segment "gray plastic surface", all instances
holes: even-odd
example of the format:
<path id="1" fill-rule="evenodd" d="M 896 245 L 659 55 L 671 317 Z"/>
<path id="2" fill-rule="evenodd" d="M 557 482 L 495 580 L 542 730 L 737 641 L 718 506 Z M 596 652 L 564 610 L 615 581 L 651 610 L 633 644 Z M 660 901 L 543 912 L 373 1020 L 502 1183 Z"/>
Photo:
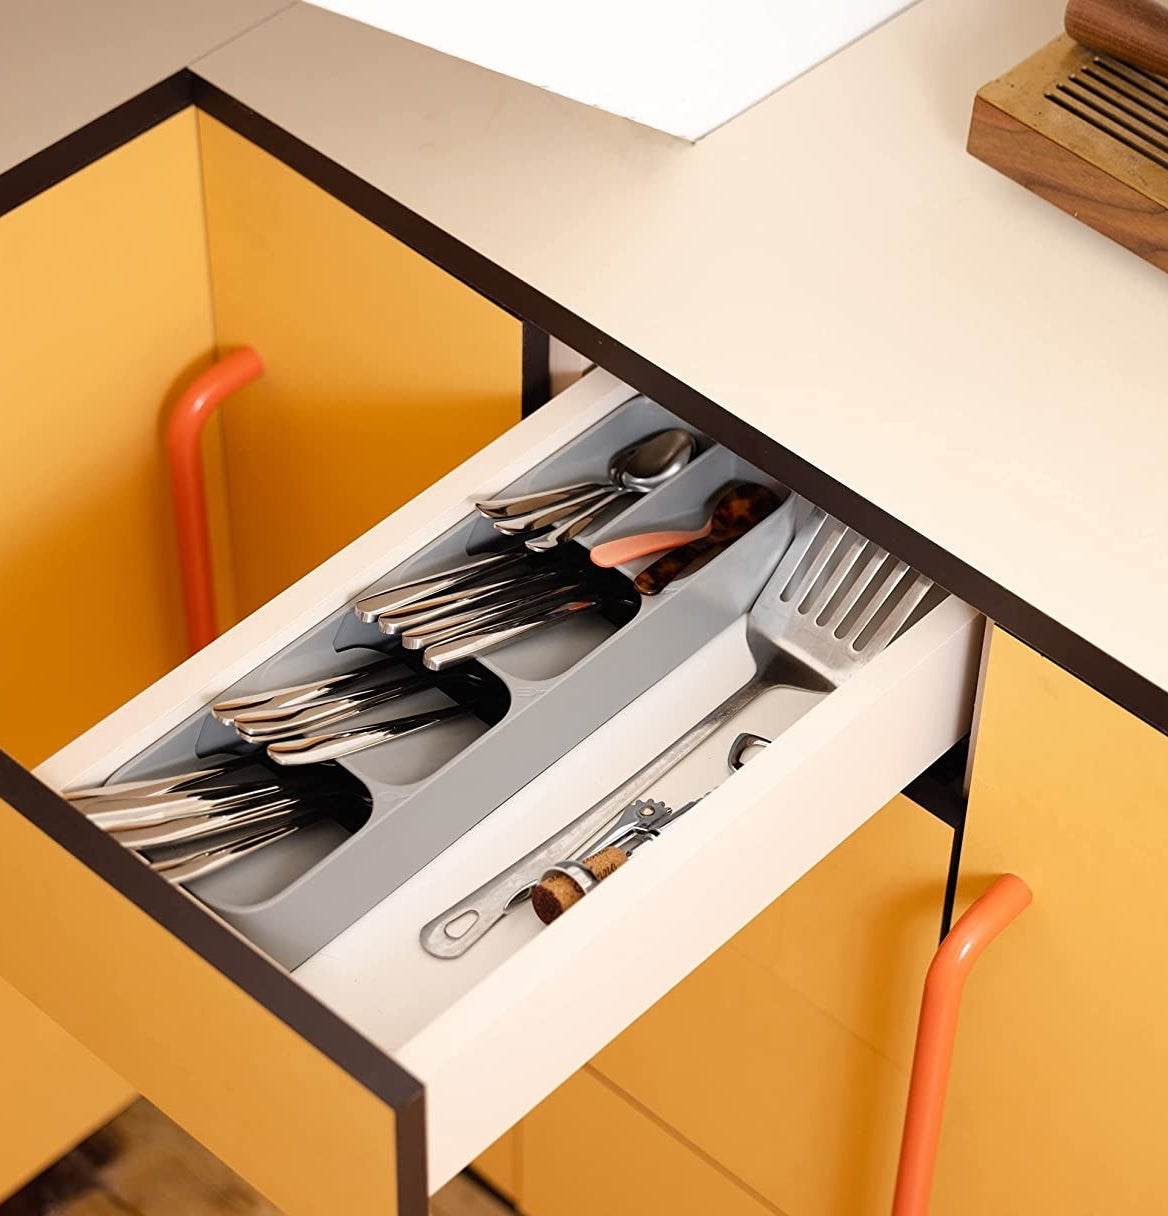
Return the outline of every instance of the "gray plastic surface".
<path id="1" fill-rule="evenodd" d="M 718 557 L 654 597 L 643 598 L 635 616 L 621 627 L 592 612 L 512 644 L 470 665 L 498 680 L 510 701 L 495 725 L 469 716 L 347 758 L 340 763 L 369 789 L 373 805 L 367 821 L 354 834 L 332 821 L 321 822 L 191 886 L 194 893 L 286 967 L 297 966 L 748 609 L 793 535 L 790 502 Z M 675 479 L 609 516 L 579 539 L 585 547 L 632 532 L 698 526 L 721 488 L 735 480 L 775 483 L 741 458 L 699 436 L 700 453 Z M 399 653 L 372 625 L 363 625 L 346 605 L 224 692 L 223 698 L 292 683 Z M 658 429 L 687 425 L 643 396 L 628 401 L 524 476 L 496 492 L 506 494 L 603 476 L 611 453 Z M 197 766 L 207 756 L 240 749 L 239 739 L 204 711 L 187 720 L 111 777 L 118 780 Z M 488 522 L 473 514 L 361 594 L 452 565 L 497 538 Z M 444 694 L 430 690 L 392 705 L 393 717 L 448 702 Z"/>

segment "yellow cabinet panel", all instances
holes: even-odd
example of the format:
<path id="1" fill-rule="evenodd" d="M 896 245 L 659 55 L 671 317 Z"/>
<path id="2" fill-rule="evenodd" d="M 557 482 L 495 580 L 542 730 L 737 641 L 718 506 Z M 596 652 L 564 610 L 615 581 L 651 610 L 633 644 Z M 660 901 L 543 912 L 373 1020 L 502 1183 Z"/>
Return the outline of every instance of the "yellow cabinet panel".
<path id="1" fill-rule="evenodd" d="M 732 949 L 722 949 L 594 1060 L 595 1069 L 781 1210 L 799 1216 L 886 1216 L 891 1196 L 907 1074 L 769 972 Z M 528 1132 L 524 1174 L 530 1177 L 539 1169 L 539 1144 Z M 552 1216 L 552 1210 L 530 1204 L 534 1216 Z"/>
<path id="2" fill-rule="evenodd" d="M 935 1216 L 1056 1212 L 1061 1216 L 1133 1216 L 1168 1210 L 1168 1186 L 1164 1171 L 1163 1098 L 1168 1089 L 1168 971 L 1168 918 L 1163 914 L 1164 859 L 1168 852 L 1168 740 L 999 630 L 992 641 L 962 866 L 962 895 L 967 903 L 999 872 L 1016 871 L 1034 890 L 1034 903 L 979 963 L 966 991 L 933 1207 Z"/>
<path id="3" fill-rule="evenodd" d="M 0 983 L 0 1201 L 117 1113 L 133 1099 L 133 1092 L 124 1082 L 6 983 Z"/>
<path id="4" fill-rule="evenodd" d="M 499 1193 L 510 1200 L 515 1201 L 520 1193 L 522 1158 L 522 1124 L 519 1124 L 501 1137 L 472 1163 L 471 1169 Z"/>
<path id="5" fill-rule="evenodd" d="M 521 404 L 522 324 L 268 154 L 206 115 L 199 116 L 217 340 L 222 348 L 252 344 L 265 362 L 264 377 L 238 394 L 223 411 L 237 615 L 245 615 L 381 519 L 519 420 Z"/>
<path id="6" fill-rule="evenodd" d="M 520 1210 L 533 1216 L 641 1216 L 660 1213 L 679 1216 L 773 1216 L 773 1211 L 735 1180 L 611 1089 L 604 1081 L 586 1069 L 576 1074 L 524 1120 L 524 1138 L 531 1151 L 530 1162 L 525 1164 Z"/>
<path id="7" fill-rule="evenodd" d="M 946 826 L 906 799 L 898 798 L 861 828 L 595 1059 L 594 1068 L 783 1211 L 804 1216 L 852 1216 L 886 1213 L 891 1196 L 921 984 L 936 945 L 952 835 Z M 539 1144 L 529 1138 L 525 1145 L 524 1171 L 538 1169 Z"/>
<path id="8" fill-rule="evenodd" d="M 938 943 L 943 895 L 953 837 L 952 829 L 908 800 L 900 796 L 859 829 L 733 939 L 729 948 L 742 951 L 888 1058 L 907 1069 L 912 1059 L 921 983 Z"/>
<path id="9" fill-rule="evenodd" d="M 208 362 L 214 343 L 194 113 L 185 111 L 0 218 L 0 485 L 0 666 L 9 694 L 0 699 L 0 745 L 26 765 L 38 762 L 186 657 L 172 518 L 161 441 L 165 408 L 178 382 Z"/>
<path id="10" fill-rule="evenodd" d="M 334 1216 L 341 1212 L 393 1216 L 397 1208 L 396 1111 L 211 964 L 17 812 L 0 801 L 0 922 L 21 929 L 0 935 L 0 973 L 123 1074 L 164 1113 L 176 1112 L 187 1130 L 289 1216 Z"/>
<path id="11" fill-rule="evenodd" d="M 36 763 L 186 657 L 166 471 L 160 457 L 163 418 L 177 383 L 209 361 L 214 345 L 195 118 L 190 110 L 171 119 L 0 218 L 0 542 L 0 665 L 6 693 L 0 698 L 0 746 L 26 764 Z M 5 984 L 0 987 L 0 1197 L 18 1186 L 133 1098 L 130 1088 Z"/>

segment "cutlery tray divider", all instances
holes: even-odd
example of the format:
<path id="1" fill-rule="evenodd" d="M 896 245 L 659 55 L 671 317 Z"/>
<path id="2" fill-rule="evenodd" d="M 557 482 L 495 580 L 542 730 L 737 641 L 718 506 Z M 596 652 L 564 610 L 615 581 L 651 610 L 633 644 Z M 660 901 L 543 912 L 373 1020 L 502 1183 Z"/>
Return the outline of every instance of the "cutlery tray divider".
<path id="1" fill-rule="evenodd" d="M 793 533 L 792 498 L 710 564 L 641 602 L 635 616 L 619 625 L 593 613 L 544 631 L 466 665 L 497 687 L 491 712 L 427 729 L 412 737 L 352 755 L 338 762 L 369 789 L 374 807 L 366 824 L 352 836 L 332 822 L 315 825 L 192 885 L 191 891 L 278 961 L 292 968 L 318 950 L 558 759 L 747 611 Z M 721 486 L 736 479 L 775 483 L 736 455 L 699 437 L 700 453 L 679 475 L 603 525 L 585 543 L 637 532 L 700 526 Z M 221 695 L 228 697 L 363 665 L 374 655 L 402 658 L 374 625 L 360 623 L 349 605 L 337 610 Z M 625 403 L 498 494 L 509 494 L 602 476 L 610 453 L 656 430 L 683 424 L 653 402 L 639 396 Z M 204 710 L 179 726 L 110 778 L 120 780 L 186 766 L 239 741 Z M 491 539 L 490 525 L 470 511 L 462 521 L 356 597 L 456 564 Z M 441 704 L 443 695 L 427 692 L 400 702 L 402 715 Z M 586 654 L 578 655 L 581 635 L 572 632 L 591 618 Z M 555 674 L 532 678 L 532 669 Z"/>

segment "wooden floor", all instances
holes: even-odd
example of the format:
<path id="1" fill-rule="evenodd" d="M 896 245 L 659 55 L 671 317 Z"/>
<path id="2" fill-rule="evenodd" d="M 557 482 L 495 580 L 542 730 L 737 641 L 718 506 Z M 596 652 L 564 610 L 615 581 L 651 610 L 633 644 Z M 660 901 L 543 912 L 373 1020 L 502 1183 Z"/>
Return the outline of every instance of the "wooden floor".
<path id="1" fill-rule="evenodd" d="M 139 1101 L 9 1200 L 0 1204 L 0 1216 L 280 1216 L 279 1211 L 245 1184 L 242 1180 L 145 1101 Z M 514 1210 L 466 1176 L 459 1176 L 433 1198 L 430 1216 L 515 1216 Z"/>

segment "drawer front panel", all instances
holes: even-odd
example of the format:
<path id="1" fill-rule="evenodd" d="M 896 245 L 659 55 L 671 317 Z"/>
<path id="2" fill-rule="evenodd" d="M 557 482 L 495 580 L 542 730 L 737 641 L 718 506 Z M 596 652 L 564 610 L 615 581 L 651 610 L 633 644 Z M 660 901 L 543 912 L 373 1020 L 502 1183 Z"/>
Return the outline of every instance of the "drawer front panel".
<path id="1" fill-rule="evenodd" d="M 178 938 L 13 808 L 0 803 L 0 913 L 7 928 L 0 938 L 0 974 L 291 1216 L 329 1216 L 338 1211 L 394 1214 L 398 1210 L 397 1117 L 393 1108 Z M 252 974 L 275 989 L 288 982 L 256 954 Z M 405 1189 L 420 1189 L 416 1157 Z"/>

